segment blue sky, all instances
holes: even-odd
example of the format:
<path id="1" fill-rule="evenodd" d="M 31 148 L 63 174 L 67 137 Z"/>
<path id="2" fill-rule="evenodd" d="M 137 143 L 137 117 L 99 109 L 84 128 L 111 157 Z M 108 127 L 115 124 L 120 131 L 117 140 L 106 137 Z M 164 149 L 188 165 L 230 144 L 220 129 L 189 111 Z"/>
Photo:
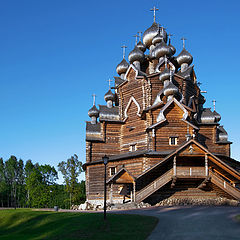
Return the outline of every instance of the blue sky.
<path id="1" fill-rule="evenodd" d="M 233 141 L 232 150 L 232 156 L 240 161 L 240 138 L 239 121 L 240 117 L 239 104 L 240 78 L 237 72 L 239 68 L 240 47 L 238 43 L 240 36 L 240 19 L 239 14 L 240 2 L 236 0 L 224 1 L 189 1 L 152 1 L 146 0 L 118 1 L 38 0 L 0 0 L 0 89 L 1 93 L 0 108 L 0 154 L 5 160 L 12 154 L 25 161 L 31 159 L 35 162 L 54 165 L 76 153 L 83 162 L 85 161 L 85 121 L 89 119 L 87 113 L 92 104 L 92 94 L 97 93 L 97 104 L 105 104 L 103 97 L 108 89 L 108 79 L 117 75 L 115 68 L 122 58 L 121 44 L 127 44 L 127 54 L 133 49 L 135 40 L 133 36 L 138 30 L 143 32 L 153 23 L 153 14 L 148 10 L 155 5 L 160 9 L 157 15 L 157 21 L 167 28 L 167 32 L 173 33 L 172 43 L 177 49 L 177 54 L 182 50 L 181 36 L 187 37 L 186 48 L 193 55 L 196 74 L 203 90 L 207 90 L 205 107 L 211 107 L 213 98 L 217 100 L 216 109 L 222 116 L 221 122 L 229 134 L 229 140 Z"/>

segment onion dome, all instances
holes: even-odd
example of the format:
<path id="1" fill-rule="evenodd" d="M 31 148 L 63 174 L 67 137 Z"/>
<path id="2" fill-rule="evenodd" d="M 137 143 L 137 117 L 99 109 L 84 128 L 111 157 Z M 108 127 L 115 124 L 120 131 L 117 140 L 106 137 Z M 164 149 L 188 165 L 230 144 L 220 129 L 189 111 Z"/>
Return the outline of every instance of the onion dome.
<path id="1" fill-rule="evenodd" d="M 129 66 L 129 64 L 125 59 L 124 57 L 121 62 L 117 65 L 116 70 L 119 75 L 122 75 L 120 74 L 126 73 L 127 70 Z"/>
<path id="2" fill-rule="evenodd" d="M 93 106 L 90 110 L 89 108 L 88 114 L 90 118 L 93 117 L 98 117 L 99 115 L 99 111 L 94 104 Z"/>
<path id="3" fill-rule="evenodd" d="M 176 95 L 178 93 L 178 89 L 172 82 L 168 82 L 170 83 L 164 88 L 164 94 L 165 96 Z"/>
<path id="4" fill-rule="evenodd" d="M 133 63 L 135 61 L 143 62 L 145 58 L 145 56 L 143 52 L 136 46 L 135 46 L 133 50 L 129 53 L 128 60 L 129 58 L 130 63 Z"/>
<path id="5" fill-rule="evenodd" d="M 186 63 L 189 65 L 192 63 L 193 59 L 192 55 L 184 48 L 183 49 L 180 54 L 176 57 L 176 59 L 179 65 L 183 65 L 181 64 Z"/>
<path id="6" fill-rule="evenodd" d="M 217 123 L 218 122 L 221 120 L 221 115 L 214 110 L 213 113 L 215 117 Z"/>
<path id="7" fill-rule="evenodd" d="M 114 101 L 114 95 L 110 89 L 109 90 L 104 96 L 105 101 L 110 101 L 108 100 Z"/>
<path id="8" fill-rule="evenodd" d="M 157 58 L 164 57 L 166 54 L 166 56 L 171 55 L 171 50 L 169 46 L 163 41 L 158 45 L 157 45 L 155 49 L 154 50 L 154 56 Z"/>
<path id="9" fill-rule="evenodd" d="M 152 44 L 157 45 L 157 44 L 162 42 L 163 40 L 163 38 L 161 34 L 160 35 L 160 31 L 152 40 Z"/>
<path id="10" fill-rule="evenodd" d="M 198 98 L 198 103 L 200 104 L 204 104 L 206 101 L 205 97 L 201 94 L 200 94 Z"/>
<path id="11" fill-rule="evenodd" d="M 171 55 L 173 55 L 177 52 L 176 51 L 175 47 L 170 44 L 170 41 L 168 46 L 170 47 L 171 51 Z"/>
<path id="12" fill-rule="evenodd" d="M 170 69 L 169 69 L 165 67 L 165 70 L 164 68 L 163 72 L 160 73 L 159 78 L 161 81 L 169 80 L 170 78 L 171 72 L 170 74 Z"/>
<path id="13" fill-rule="evenodd" d="M 152 26 L 146 30 L 143 34 L 143 43 L 147 48 L 151 47 L 149 46 L 152 45 L 152 40 L 154 37 L 155 36 L 156 36 L 159 30 L 159 27 L 157 23 L 155 22 L 153 22 Z"/>
<path id="14" fill-rule="evenodd" d="M 201 118 L 200 116 L 201 123 L 207 123 L 207 124 L 211 123 L 215 123 L 215 116 L 211 110 L 210 108 L 207 108 L 203 109 L 203 110 L 201 114 Z"/>
<path id="15" fill-rule="evenodd" d="M 139 41 L 136 46 L 143 52 L 147 51 L 146 50 L 146 46 L 140 41 Z"/>
<path id="16" fill-rule="evenodd" d="M 224 141 L 228 141 L 228 135 L 226 131 L 223 127 L 224 126 L 219 126 L 218 128 L 219 132 L 218 137 L 220 142 L 221 140 L 223 142 Z"/>

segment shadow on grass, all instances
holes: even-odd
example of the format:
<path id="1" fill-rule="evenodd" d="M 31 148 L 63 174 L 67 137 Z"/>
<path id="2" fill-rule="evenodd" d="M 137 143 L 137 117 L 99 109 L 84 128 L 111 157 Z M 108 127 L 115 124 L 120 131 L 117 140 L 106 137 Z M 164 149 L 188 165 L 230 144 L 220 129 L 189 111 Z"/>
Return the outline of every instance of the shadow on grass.
<path id="1" fill-rule="evenodd" d="M 99 213 L 67 213 L 45 212 L 41 212 L 21 210 L 8 210 L 3 217 L 0 212 L 0 240 L 10 239 L 19 240 L 23 239 L 25 240 L 29 239 L 33 240 L 44 239 L 50 239 L 54 240 L 63 239 L 105 239 L 103 240 L 112 239 L 145 239 L 153 229 L 157 223 L 157 219 L 152 217 L 147 217 L 135 215 L 119 215 L 109 214 L 106 222 L 103 221 L 103 214 Z"/>

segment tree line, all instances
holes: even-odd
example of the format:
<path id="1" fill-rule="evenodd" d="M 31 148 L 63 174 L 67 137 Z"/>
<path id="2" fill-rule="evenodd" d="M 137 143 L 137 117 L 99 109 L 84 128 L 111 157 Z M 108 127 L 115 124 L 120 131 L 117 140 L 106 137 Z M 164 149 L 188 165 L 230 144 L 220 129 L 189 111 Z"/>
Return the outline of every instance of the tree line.
<path id="1" fill-rule="evenodd" d="M 0 207 L 29 208 L 51 208 L 58 205 L 61 208 L 68 208 L 73 204 L 79 204 L 85 201 L 86 196 L 85 191 L 85 181 L 78 182 L 78 177 L 82 171 L 82 162 L 78 160 L 78 156 L 75 155 L 65 161 L 63 161 L 58 164 L 58 170 L 63 174 L 64 184 L 57 184 L 58 172 L 54 167 L 48 164 L 41 165 L 38 163 L 33 163 L 30 159 L 24 164 L 23 159 L 18 159 L 14 156 L 12 156 L 8 159 L 4 161 L 3 158 L 0 158 Z"/>

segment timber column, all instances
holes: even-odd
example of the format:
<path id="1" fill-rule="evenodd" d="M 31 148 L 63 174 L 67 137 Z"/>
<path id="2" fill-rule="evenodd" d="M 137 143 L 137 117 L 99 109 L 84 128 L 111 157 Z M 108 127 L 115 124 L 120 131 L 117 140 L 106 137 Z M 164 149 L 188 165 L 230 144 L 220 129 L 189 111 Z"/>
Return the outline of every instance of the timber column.
<path id="1" fill-rule="evenodd" d="M 208 156 L 209 155 L 205 154 L 205 176 L 208 176 Z"/>

